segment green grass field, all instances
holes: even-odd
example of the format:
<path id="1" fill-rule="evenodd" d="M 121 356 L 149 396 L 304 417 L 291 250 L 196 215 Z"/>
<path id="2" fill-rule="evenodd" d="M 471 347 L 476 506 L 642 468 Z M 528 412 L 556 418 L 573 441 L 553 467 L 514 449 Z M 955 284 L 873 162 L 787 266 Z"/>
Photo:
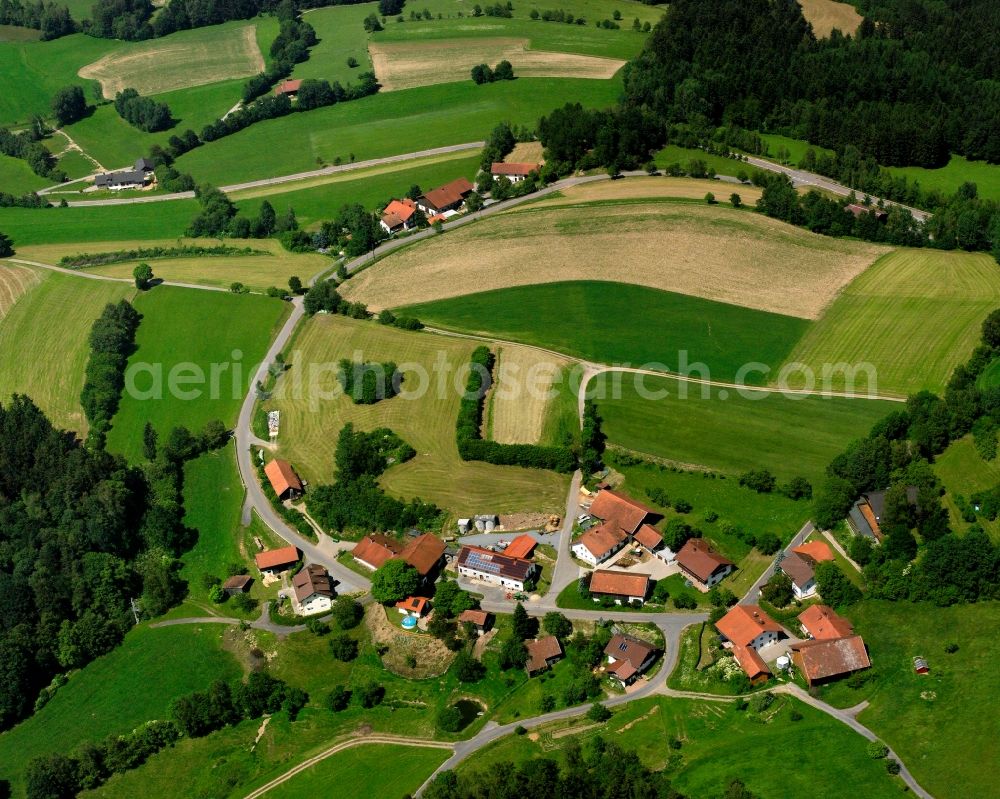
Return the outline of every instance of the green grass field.
<path id="1" fill-rule="evenodd" d="M 315 484 L 333 479 L 333 456 L 337 436 L 344 424 L 351 421 L 362 430 L 388 426 L 416 449 L 418 455 L 406 463 L 389 469 L 380 480 L 389 492 L 403 498 L 418 497 L 459 513 L 469 506 L 495 508 L 495 513 L 528 510 L 555 512 L 564 504 L 567 478 L 551 472 L 462 461 L 458 456 L 454 431 L 460 391 L 454 388 L 456 373 L 465 367 L 474 344 L 457 339 L 410 333 L 335 316 L 319 315 L 308 321 L 285 357 L 293 365 L 278 384 L 274 398 L 263 405 L 281 412 L 280 456 L 289 459 L 302 477 Z M 411 365 L 404 373 L 403 391 L 415 396 L 398 396 L 369 406 L 355 405 L 340 392 L 335 376 L 337 362 L 342 358 Z M 422 383 L 417 370 L 425 370 L 429 382 Z M 436 371 L 435 361 L 443 357 L 442 371 Z"/>
<path id="2" fill-rule="evenodd" d="M 970 435 L 954 442 L 940 455 L 935 459 L 934 470 L 947 492 L 943 498 L 944 505 L 948 508 L 951 519 L 952 528 L 957 531 L 965 531 L 970 525 L 963 520 L 955 499 L 955 495 L 961 495 L 968 499 L 971 494 L 993 488 L 1000 483 L 1000 461 L 983 461 L 976 448 Z M 977 521 L 996 540 L 1000 540 L 1000 520 L 990 521 L 984 517 Z"/>
<path id="3" fill-rule="evenodd" d="M 595 281 L 577 281 L 502 289 L 408 307 L 408 311 L 429 325 L 480 333 L 539 346 L 602 363 L 641 365 L 661 371 L 678 369 L 683 354 L 688 364 L 707 363 L 712 380 L 733 380 L 744 363 L 755 361 L 778 366 L 810 324 L 805 320 L 634 285 Z M 760 374 L 749 374 L 748 381 L 760 381 Z"/>
<path id="4" fill-rule="evenodd" d="M 721 796 L 731 779 L 739 777 L 756 796 L 795 796 L 806 793 L 818 799 L 837 799 L 854 794 L 888 799 L 901 795 L 900 783 L 886 774 L 883 764 L 866 757 L 866 740 L 839 722 L 814 709 L 789 698 L 780 698 L 762 721 L 734 709 L 733 703 L 658 698 L 639 700 L 616 712 L 610 721 L 595 728 L 582 717 L 541 727 L 539 738 L 510 735 L 459 765 L 459 774 L 472 776 L 508 761 L 520 762 L 546 756 L 562 762 L 564 748 L 577 742 L 585 747 L 597 734 L 625 749 L 636 751 L 645 766 L 655 769 L 667 768 L 673 788 L 691 797 Z M 681 739 L 681 750 L 672 750 L 665 744 L 673 738 Z M 803 717 L 794 723 L 789 718 L 794 709 Z M 821 759 L 803 755 L 822 751 Z"/>
<path id="5" fill-rule="evenodd" d="M 17 208 L 0 208 L 0 228 L 14 240 L 15 246 L 54 243 L 95 242 L 179 238 L 199 209 L 197 201 L 192 199 L 158 203 L 117 206 L 33 209 Z"/>
<path id="6" fill-rule="evenodd" d="M 1000 202 L 1000 166 L 982 161 L 970 161 L 959 155 L 953 155 L 946 166 L 934 169 L 928 169 L 920 167 L 891 167 L 887 170 L 895 175 L 905 176 L 909 181 L 916 181 L 925 190 L 935 190 L 947 195 L 954 194 L 963 182 L 975 182 L 980 197 Z"/>
<path id="7" fill-rule="evenodd" d="M 700 465 L 731 474 L 764 467 L 782 480 L 801 475 L 815 483 L 821 478 L 829 462 L 850 440 L 866 435 L 874 422 L 902 406 L 889 402 L 828 397 L 807 397 L 716 388 L 664 378 L 611 373 L 599 376 L 591 389 L 596 396 L 604 431 L 611 442 L 630 449 L 685 464 Z"/>
<path id="8" fill-rule="evenodd" d="M 95 742 L 110 734 L 125 734 L 148 720 L 168 718 L 170 704 L 175 698 L 197 689 L 203 689 L 214 679 L 233 679 L 241 673 L 238 662 L 220 647 L 223 625 L 204 625 L 153 629 L 143 626 L 133 630 L 119 647 L 77 672 L 39 712 L 13 729 L 0 735 L 0 760 L 3 764 L 4 778 L 11 780 L 14 796 L 24 796 L 23 768 L 32 757 L 55 752 L 67 753 L 85 741 Z"/>
<path id="9" fill-rule="evenodd" d="M 619 80 L 527 79 L 477 86 L 471 82 L 387 93 L 261 123 L 186 154 L 177 161 L 178 168 L 194 175 L 196 179 L 218 185 L 308 170 L 332 163 L 338 156 L 347 162 L 351 153 L 361 160 L 484 139 L 496 123 L 505 119 L 515 124 L 535 125 L 540 116 L 572 99 L 593 107 L 607 107 L 615 103 L 620 90 Z M 265 160 L 258 157 L 260 152 L 269 154 Z"/>
<path id="10" fill-rule="evenodd" d="M 1000 386 L 1000 358 L 991 362 L 981 374 L 977 380 L 977 386 L 982 389 Z"/>
<path id="11" fill-rule="evenodd" d="M 394 745 L 366 745 L 334 755 L 303 771 L 290 780 L 269 791 L 267 795 L 273 799 L 289 799 L 307 793 L 322 793 L 331 785 L 338 785 L 337 796 L 346 799 L 367 799 L 372 796 L 389 797 L 412 795 L 424 781 L 449 755 L 448 750 Z"/>
<path id="12" fill-rule="evenodd" d="M 67 178 L 71 180 L 80 178 L 88 175 L 94 172 L 95 168 L 94 164 L 81 153 L 79 151 L 69 150 L 59 157 L 58 162 L 58 168 L 66 174 Z"/>
<path id="13" fill-rule="evenodd" d="M 91 326 L 106 304 L 132 296 L 135 290 L 130 285 L 85 279 L 63 274 L 44 272 L 40 283 L 22 296 L 0 323 L 0 397 L 5 399 L 12 393 L 28 394 L 57 426 L 85 434 L 86 424 L 79 402 L 89 350 L 87 342 Z"/>
<path id="14" fill-rule="evenodd" d="M 35 174 L 24 160 L 0 154 L 0 191 L 16 195 L 26 194 L 53 185 L 52 181 Z"/>
<path id="15" fill-rule="evenodd" d="M 142 457 L 142 431 L 147 420 L 165 437 L 174 426 L 183 425 L 195 433 L 209 420 L 220 419 L 227 425 L 233 424 L 256 367 L 265 353 L 288 306 L 281 301 L 257 295 L 238 295 L 161 286 L 138 296 L 133 304 L 143 316 L 136 338 L 137 352 L 130 358 L 126 378 L 126 389 L 108 437 L 108 448 L 137 461 Z M 192 368 L 203 375 L 204 382 L 192 384 L 176 383 L 176 391 L 171 391 L 169 375 L 176 369 L 179 374 L 190 375 Z M 163 375 L 161 397 L 144 398 L 157 393 L 154 382 L 156 369 Z M 211 386 L 212 364 L 228 364 L 227 368 L 219 370 L 215 389 Z M 129 394 L 129 373 L 135 369 L 134 385 L 137 395 Z M 198 396 L 182 399 L 188 392 L 197 392 Z M 151 365 L 148 372 L 137 364 Z"/>
<path id="16" fill-rule="evenodd" d="M 990 602 L 941 608 L 923 603 L 865 601 L 846 612 L 869 649 L 875 679 L 858 691 L 837 683 L 820 696 L 843 707 L 868 699 L 872 703 L 858 717 L 897 751 L 921 785 L 939 799 L 962 799 L 969 796 L 986 796 L 995 791 L 995 776 L 981 764 L 995 762 L 1000 755 L 993 715 L 988 710 L 1000 689 L 1000 673 L 994 666 L 1000 651 L 995 631 L 1000 623 L 1000 603 Z M 912 666 L 913 656 L 924 656 L 931 666 L 929 675 L 915 675 Z M 945 653 L 944 646 L 952 641 L 960 646 L 955 654 Z"/>
<path id="17" fill-rule="evenodd" d="M 661 170 L 673 164 L 678 164 L 686 170 L 691 160 L 701 160 L 718 175 L 734 176 L 741 171 L 751 174 L 752 169 L 745 164 L 735 160 L 696 149 L 682 147 L 675 145 L 668 145 L 654 154 L 653 161 Z M 716 197 L 723 199 L 734 191 L 739 192 L 739 188 L 734 184 L 720 184 Z"/>
<path id="18" fill-rule="evenodd" d="M 832 150 L 804 141 L 775 134 L 760 134 L 761 139 L 768 145 L 768 153 L 765 157 L 776 160 L 778 149 L 782 146 L 789 154 L 787 160 L 791 163 L 797 165 L 805 155 L 807 150 L 812 149 L 817 156 L 824 153 L 833 154 Z"/>
<path id="19" fill-rule="evenodd" d="M 40 31 L 34 29 L 11 25 L 0 25 L 0 44 L 10 42 L 28 42 L 40 40 Z"/>
<path id="20" fill-rule="evenodd" d="M 990 255 L 928 250 L 901 250 L 885 256 L 855 280 L 842 293 L 822 317 L 803 337 L 791 354 L 788 362 L 805 364 L 821 380 L 824 367 L 869 364 L 877 371 L 877 393 L 903 396 L 924 389 L 941 392 L 953 368 L 966 360 L 980 339 L 982 320 L 1000 304 L 1000 272 Z M 845 390 L 845 373 L 837 369 L 827 389 Z M 866 373 L 860 370 L 853 390 L 866 391 Z"/>
<path id="21" fill-rule="evenodd" d="M 356 81 L 359 73 L 371 70 L 371 62 L 367 48 L 368 37 L 363 27 L 363 19 L 378 8 L 375 2 L 313 9 L 306 12 L 304 19 L 314 28 L 319 39 L 318 44 L 311 48 L 308 60 L 296 65 L 291 77 L 301 79 L 314 78 L 340 82 L 343 86 Z M 360 66 L 354 68 L 347 67 L 347 58 L 353 56 Z"/>

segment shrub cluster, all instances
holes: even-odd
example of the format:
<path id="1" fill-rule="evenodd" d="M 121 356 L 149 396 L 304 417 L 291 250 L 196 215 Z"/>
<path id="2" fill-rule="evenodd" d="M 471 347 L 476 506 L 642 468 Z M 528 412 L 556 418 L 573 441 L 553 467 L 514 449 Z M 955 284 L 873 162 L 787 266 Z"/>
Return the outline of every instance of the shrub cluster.
<path id="1" fill-rule="evenodd" d="M 115 95 L 114 106 L 119 115 L 133 126 L 145 132 L 156 132 L 170 128 L 174 124 L 169 107 L 164 103 L 156 101 L 151 98 L 142 96 L 133 88 L 126 88 Z"/>
<path id="2" fill-rule="evenodd" d="M 481 85 L 487 83 L 503 80 L 513 80 L 515 77 L 512 65 L 508 60 L 502 60 L 492 69 L 485 63 L 474 66 L 471 71 L 472 80 L 477 84 Z"/>
<path id="3" fill-rule="evenodd" d="M 17 196 L 4 192 L 0 192 L 0 207 L 44 208 L 51 207 L 47 199 L 37 194 L 33 193 Z"/>
<path id="4" fill-rule="evenodd" d="M 495 359 L 488 347 L 480 346 L 471 354 L 470 371 L 464 395 L 461 399 L 456 427 L 456 437 L 459 453 L 463 460 L 483 461 L 497 465 L 517 465 L 532 468 L 550 469 L 562 473 L 569 473 L 575 470 L 577 465 L 576 455 L 571 448 L 562 446 L 546 446 L 527 444 L 503 444 L 493 441 L 483 440 L 481 432 L 484 400 L 492 382 L 492 372 Z"/>
<path id="5" fill-rule="evenodd" d="M 171 714 L 179 729 L 191 738 L 201 737 L 231 724 L 235 724 L 244 719 L 258 718 L 264 714 L 285 710 L 293 721 L 309 697 L 302 691 L 263 671 L 253 671 L 244 681 L 236 681 L 232 685 L 220 680 L 213 682 L 206 691 L 197 691 L 179 698 L 172 705 Z"/>
<path id="6" fill-rule="evenodd" d="M 134 351 L 134 342 L 141 316 L 125 299 L 115 304 L 108 304 L 93 325 L 89 339 L 91 351 L 86 368 L 84 385 L 81 394 L 81 404 L 91 429 L 91 435 L 102 441 L 117 409 L 124 384 L 124 373 L 129 355 Z"/>
<path id="7" fill-rule="evenodd" d="M 342 359 L 339 364 L 337 378 L 346 396 L 350 397 L 355 404 L 374 404 L 380 400 L 393 398 L 399 392 L 402 376 L 394 362 L 373 363 L 367 362 L 353 362 L 348 359 Z"/>
<path id="8" fill-rule="evenodd" d="M 58 182 L 65 180 L 65 175 L 56 169 L 56 159 L 41 143 L 33 134 L 28 132 L 14 133 L 8 129 L 0 127 L 0 153 L 8 156 L 26 161 L 28 165 L 35 174 Z M 20 205 L 19 201 L 10 203 Z M 12 197 L 6 193 L 5 197 Z"/>

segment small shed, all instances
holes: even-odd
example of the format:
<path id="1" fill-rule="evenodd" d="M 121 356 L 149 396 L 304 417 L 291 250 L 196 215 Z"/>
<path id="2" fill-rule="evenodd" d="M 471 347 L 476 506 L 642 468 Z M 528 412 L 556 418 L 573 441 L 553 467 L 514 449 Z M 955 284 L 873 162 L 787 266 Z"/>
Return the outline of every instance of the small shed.
<path id="1" fill-rule="evenodd" d="M 231 596 L 242 593 L 246 593 L 252 585 L 253 580 L 251 575 L 237 575 L 230 577 L 223 583 L 222 588 L 226 595 Z"/>
<path id="2" fill-rule="evenodd" d="M 913 658 L 913 667 L 916 674 L 924 675 L 929 674 L 930 669 L 927 660 L 923 657 L 917 656 Z"/>

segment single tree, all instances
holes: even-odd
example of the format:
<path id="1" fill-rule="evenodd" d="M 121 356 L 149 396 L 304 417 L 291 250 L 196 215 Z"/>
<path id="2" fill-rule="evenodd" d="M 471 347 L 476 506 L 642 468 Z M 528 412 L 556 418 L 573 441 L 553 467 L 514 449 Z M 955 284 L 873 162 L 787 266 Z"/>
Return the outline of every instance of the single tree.
<path id="1" fill-rule="evenodd" d="M 289 289 L 293 294 L 297 295 L 301 293 L 303 286 L 301 279 L 297 276 L 294 275 L 289 278 L 288 283 Z"/>
<path id="2" fill-rule="evenodd" d="M 148 289 L 153 276 L 153 271 L 148 263 L 140 263 L 134 268 L 133 273 L 136 288 L 144 291 Z"/>
<path id="3" fill-rule="evenodd" d="M 716 202 L 716 198 L 712 192 L 708 192 L 705 196 L 705 202 L 710 205 L 714 205 Z"/>
<path id="4" fill-rule="evenodd" d="M 533 637 L 537 628 L 537 622 L 531 619 L 528 615 L 522 603 L 518 602 L 515 607 L 512 618 L 512 632 L 515 638 L 522 641 Z"/>
<path id="5" fill-rule="evenodd" d="M 348 662 L 357 657 L 358 651 L 358 642 L 345 634 L 337 634 L 330 638 L 329 643 L 329 648 L 332 656 L 339 661 Z"/>
<path id="6" fill-rule="evenodd" d="M 739 194 L 734 192 L 730 196 L 730 202 L 733 208 L 740 208 L 742 205 L 742 200 Z"/>
<path id="7" fill-rule="evenodd" d="M 777 571 L 761 590 L 761 598 L 778 608 L 784 607 L 791 603 L 794 595 L 791 579 L 783 572 Z"/>
<path id="8" fill-rule="evenodd" d="M 15 253 L 12 240 L 4 233 L 0 232 L 0 257 L 9 257 L 14 255 Z"/>
<path id="9" fill-rule="evenodd" d="M 543 619 L 542 626 L 545 631 L 550 634 L 561 640 L 565 639 L 571 635 L 573 629 L 572 624 L 566 616 L 556 611 L 546 613 Z"/>
<path id="10" fill-rule="evenodd" d="M 155 461 L 157 453 L 157 433 L 151 422 L 146 421 L 143 431 L 143 450 L 145 458 L 150 461 Z"/>
<path id="11" fill-rule="evenodd" d="M 52 101 L 52 109 L 53 115 L 60 126 L 64 126 L 80 120 L 86 112 L 87 107 L 83 89 L 78 86 L 67 86 L 57 91 Z"/>
<path id="12" fill-rule="evenodd" d="M 352 69 L 359 67 L 359 62 L 355 56 L 348 57 L 346 62 L 348 67 Z"/>
<path id="13" fill-rule="evenodd" d="M 413 567 L 401 560 L 389 560 L 373 574 L 371 592 L 373 597 L 379 602 L 385 604 L 394 603 L 414 594 L 419 586 L 419 575 Z"/>

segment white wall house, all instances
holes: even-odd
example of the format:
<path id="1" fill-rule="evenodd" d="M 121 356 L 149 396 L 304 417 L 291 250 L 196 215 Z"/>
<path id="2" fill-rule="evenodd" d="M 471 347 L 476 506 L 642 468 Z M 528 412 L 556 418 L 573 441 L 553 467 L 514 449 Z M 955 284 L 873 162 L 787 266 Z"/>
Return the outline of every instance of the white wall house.
<path id="1" fill-rule="evenodd" d="M 591 566 L 596 566 L 610 558 L 624 547 L 628 540 L 624 533 L 616 532 L 606 523 L 587 531 L 572 545 L 571 550 L 573 554 L 585 563 Z"/>
<path id="2" fill-rule="evenodd" d="M 519 591 L 525 590 L 525 584 L 534 577 L 537 566 L 528 560 L 508 556 L 475 546 L 463 546 L 459 553 L 457 567 L 459 575 L 503 588 Z"/>

